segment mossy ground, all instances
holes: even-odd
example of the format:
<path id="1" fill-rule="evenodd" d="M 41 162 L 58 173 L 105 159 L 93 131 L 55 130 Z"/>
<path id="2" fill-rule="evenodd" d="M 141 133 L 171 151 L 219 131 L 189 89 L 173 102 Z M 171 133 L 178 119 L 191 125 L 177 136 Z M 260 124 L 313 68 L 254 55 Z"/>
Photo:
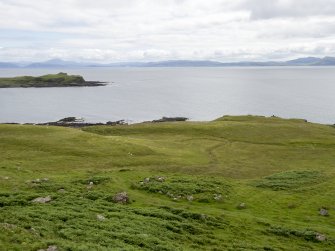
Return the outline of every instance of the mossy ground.
<path id="1" fill-rule="evenodd" d="M 224 117 L 212 122 L 185 122 L 106 127 L 91 127 L 81 130 L 68 128 L 12 125 L 0 125 L 0 250 L 37 250 L 54 244 L 61 250 L 335 250 L 335 129 L 330 126 L 307 123 L 301 120 L 285 120 L 277 118 L 243 116 L 239 117 Z M 112 199 L 115 194 L 124 190 L 129 194 L 131 203 L 126 205 L 115 204 Z M 33 198 L 51 196 L 52 201 L 45 204 L 32 203 Z M 328 208 L 329 217 L 319 216 L 319 208 Z M 327 241 L 319 241 L 315 238 L 317 233 L 327 236 Z M 157 181 L 154 177 L 165 177 L 164 181 Z M 105 220 L 98 220 L 97 215 L 105 216 Z M 239 203 L 245 203 L 245 208 L 238 208 Z M 149 182 L 143 182 L 146 178 L 151 178 Z M 186 199 L 192 194 L 193 200 Z"/>

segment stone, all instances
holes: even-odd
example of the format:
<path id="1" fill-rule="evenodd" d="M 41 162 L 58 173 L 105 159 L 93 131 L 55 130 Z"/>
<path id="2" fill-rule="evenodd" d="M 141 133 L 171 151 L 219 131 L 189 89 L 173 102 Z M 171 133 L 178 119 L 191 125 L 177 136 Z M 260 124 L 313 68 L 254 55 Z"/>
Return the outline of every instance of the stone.
<path id="1" fill-rule="evenodd" d="M 222 200 L 222 195 L 220 194 L 214 194 L 214 200 L 218 201 Z"/>
<path id="2" fill-rule="evenodd" d="M 155 177 L 156 181 L 163 182 L 165 181 L 165 177 L 160 176 L 156 176 L 158 177 Z"/>
<path id="3" fill-rule="evenodd" d="M 245 209 L 246 208 L 246 204 L 245 203 L 241 203 L 236 207 L 239 209 Z"/>
<path id="4" fill-rule="evenodd" d="M 185 198 L 189 201 L 193 201 L 194 199 L 195 198 L 191 195 L 189 195 Z"/>
<path id="5" fill-rule="evenodd" d="M 40 197 L 36 198 L 33 200 L 31 201 L 34 203 L 47 203 L 51 201 L 52 200 L 50 196 L 46 196 L 48 197 Z"/>
<path id="6" fill-rule="evenodd" d="M 60 193 L 65 193 L 66 192 L 65 189 L 62 188 L 57 191 Z"/>
<path id="7" fill-rule="evenodd" d="M 40 249 L 37 251 L 58 251 L 58 250 L 57 246 L 51 245 L 53 246 L 48 246 L 48 248 L 46 249 Z"/>
<path id="8" fill-rule="evenodd" d="M 321 241 L 325 241 L 327 239 L 326 236 L 320 233 L 316 233 L 316 237 L 315 235 L 316 240 Z"/>
<path id="9" fill-rule="evenodd" d="M 125 204 L 129 203 L 129 197 L 127 193 L 128 192 L 119 192 L 121 193 L 117 193 L 113 198 L 113 201 L 116 203 Z"/>
<path id="10" fill-rule="evenodd" d="M 144 179 L 144 183 L 149 183 L 150 182 L 150 178 L 148 177 Z"/>
<path id="11" fill-rule="evenodd" d="M 92 189 L 94 184 L 91 180 L 91 183 L 90 181 L 87 187 L 87 189 Z"/>
<path id="12" fill-rule="evenodd" d="M 319 212 L 320 215 L 323 216 L 329 216 L 328 210 L 324 208 L 321 208 Z"/>
<path id="13" fill-rule="evenodd" d="M 102 221 L 106 220 L 106 218 L 102 215 L 99 214 L 96 216 L 97 220 Z"/>

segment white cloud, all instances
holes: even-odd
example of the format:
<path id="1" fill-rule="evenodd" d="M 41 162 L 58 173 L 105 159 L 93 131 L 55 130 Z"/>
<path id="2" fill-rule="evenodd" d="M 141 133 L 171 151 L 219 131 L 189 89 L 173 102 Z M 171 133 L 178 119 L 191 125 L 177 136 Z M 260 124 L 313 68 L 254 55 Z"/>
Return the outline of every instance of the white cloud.
<path id="1" fill-rule="evenodd" d="M 209 59 L 221 61 L 283 59 L 309 55 L 324 56 L 334 54 L 335 30 L 335 0 L 223 0 L 213 0 L 209 1 L 197 0 L 100 0 L 93 1 L 83 0 L 36 0 L 32 1 L 18 0 L 0 0 L 0 48 L 0 61 L 33 60 L 41 60 L 56 57 L 72 60 L 88 60 L 112 62 L 119 61 L 177 59 Z"/>

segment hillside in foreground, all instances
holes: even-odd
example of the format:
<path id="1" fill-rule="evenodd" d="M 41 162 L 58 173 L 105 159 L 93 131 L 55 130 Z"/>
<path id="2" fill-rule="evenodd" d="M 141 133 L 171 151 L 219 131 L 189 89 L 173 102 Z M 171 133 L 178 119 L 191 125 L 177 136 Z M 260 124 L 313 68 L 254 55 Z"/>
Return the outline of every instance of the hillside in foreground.
<path id="1" fill-rule="evenodd" d="M 78 129 L 44 126 L 14 125 L 0 125 L 0 245 L 3 250 L 216 250 L 335 250 L 335 127 L 309 123 L 302 121 L 248 116 L 234 117 L 227 116 L 211 122 L 195 122 L 153 123 L 119 126 L 100 126 Z"/>

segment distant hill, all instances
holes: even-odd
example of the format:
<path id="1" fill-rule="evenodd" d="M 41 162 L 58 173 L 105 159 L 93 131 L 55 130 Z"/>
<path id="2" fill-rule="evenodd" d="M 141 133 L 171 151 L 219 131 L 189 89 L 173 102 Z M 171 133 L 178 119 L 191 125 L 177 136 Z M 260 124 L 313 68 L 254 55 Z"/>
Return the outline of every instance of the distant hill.
<path id="1" fill-rule="evenodd" d="M 223 62 L 204 60 L 172 60 L 152 62 L 125 62 L 105 64 L 93 63 L 87 62 L 85 63 L 81 62 L 67 61 L 59 59 L 53 59 L 43 62 L 27 63 L 24 65 L 18 63 L 14 63 L 0 62 L 0 68 L 59 68 L 82 67 L 250 67 L 283 66 L 335 66 L 335 57 L 326 57 L 322 58 L 312 57 L 307 57 L 286 61 L 273 61 L 255 62 L 249 61 L 235 62 L 221 63 Z"/>
<path id="2" fill-rule="evenodd" d="M 50 68 L 67 67 L 83 67 L 87 66 L 86 64 L 69 61 L 65 61 L 60 59 L 53 59 L 46 61 L 42 62 L 32 63 L 25 66 L 27 68 Z"/>
<path id="3" fill-rule="evenodd" d="M 15 68 L 19 67 L 17 64 L 4 62 L 0 62 L 0 68 Z"/>

